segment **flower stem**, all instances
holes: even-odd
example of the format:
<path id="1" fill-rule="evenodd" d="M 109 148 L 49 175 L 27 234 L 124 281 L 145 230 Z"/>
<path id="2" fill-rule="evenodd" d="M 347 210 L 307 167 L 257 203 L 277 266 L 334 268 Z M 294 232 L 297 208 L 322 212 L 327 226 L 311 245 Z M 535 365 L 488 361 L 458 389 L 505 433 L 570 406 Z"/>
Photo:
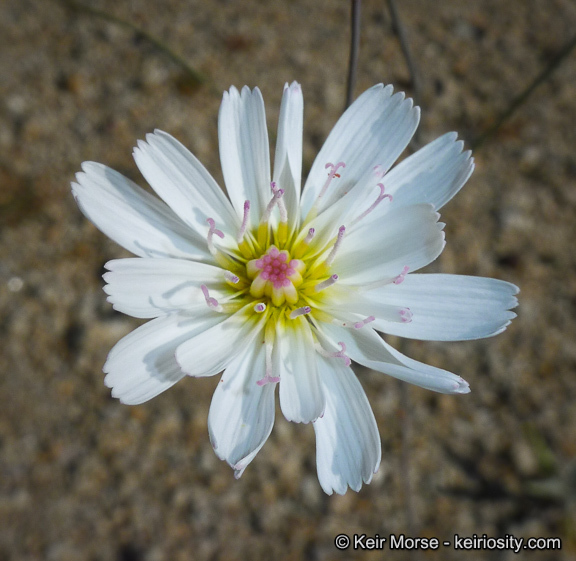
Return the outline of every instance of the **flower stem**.
<path id="1" fill-rule="evenodd" d="M 351 37 L 350 48 L 349 65 L 347 83 L 347 89 L 345 105 L 344 109 L 348 108 L 352 102 L 353 94 L 356 82 L 360 36 L 361 2 L 361 0 L 352 0 L 351 5 Z"/>
<path id="2" fill-rule="evenodd" d="M 421 82 L 418 70 L 410 49 L 408 37 L 406 31 L 399 14 L 395 0 L 388 0 L 388 6 L 392 22 L 392 29 L 398 38 L 403 55 L 409 72 L 413 93 L 414 104 L 420 106 L 421 104 Z M 420 129 L 418 127 L 409 145 L 414 151 L 418 149 L 420 143 L 419 140 Z"/>
<path id="3" fill-rule="evenodd" d="M 410 76 L 413 92 L 413 98 L 416 105 L 420 105 L 421 101 L 421 85 L 420 76 L 415 62 L 410 49 L 408 37 L 404 26 L 400 18 L 395 0 L 388 0 L 388 5 L 392 22 L 392 27 L 398 38 L 402 52 L 406 62 Z"/>
<path id="4" fill-rule="evenodd" d="M 563 61 L 571 52 L 576 45 L 576 35 L 569 40 L 561 50 L 550 62 L 546 68 L 529 84 L 525 90 L 512 100 L 508 107 L 500 116 L 493 125 L 485 131 L 474 141 L 471 144 L 472 149 L 476 150 L 481 146 L 499 130 L 505 122 L 509 120 L 516 111 L 525 103 L 536 88 L 541 84 L 545 82 L 552 73 Z"/>

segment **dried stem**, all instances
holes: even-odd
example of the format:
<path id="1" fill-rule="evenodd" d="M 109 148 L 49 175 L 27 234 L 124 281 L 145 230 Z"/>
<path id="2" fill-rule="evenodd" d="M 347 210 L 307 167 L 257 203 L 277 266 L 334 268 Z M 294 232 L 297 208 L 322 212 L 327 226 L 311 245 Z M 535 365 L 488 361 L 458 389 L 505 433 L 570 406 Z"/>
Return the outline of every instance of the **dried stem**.
<path id="1" fill-rule="evenodd" d="M 499 130 L 528 99 L 533 92 L 540 84 L 544 83 L 553 72 L 571 52 L 576 45 L 576 34 L 566 44 L 556 56 L 551 61 L 545 69 L 529 84 L 525 90 L 512 100 L 508 107 L 500 116 L 495 123 L 479 136 L 475 141 L 471 143 L 471 147 L 476 150 L 480 147 Z"/>
<path id="2" fill-rule="evenodd" d="M 388 5 L 392 21 L 393 30 L 396 34 L 399 40 L 402 52 L 404 57 L 410 74 L 414 100 L 417 105 L 420 105 L 421 101 L 421 85 L 420 76 L 410 50 L 409 42 L 405 28 L 400 18 L 395 0 L 388 0 Z"/>
<path id="3" fill-rule="evenodd" d="M 356 81 L 360 36 L 361 2 L 361 0 L 352 0 L 351 5 L 351 33 L 350 52 L 347 85 L 347 91 L 345 105 L 344 110 L 351 105 Z"/>
<path id="4" fill-rule="evenodd" d="M 412 56 L 408 38 L 405 28 L 400 18 L 395 0 L 388 0 L 388 6 L 392 22 L 392 27 L 394 32 L 398 38 L 402 52 L 406 62 L 410 76 L 413 93 L 413 97 L 415 105 L 421 105 L 421 84 L 419 72 Z M 411 148 L 415 150 L 419 147 L 419 129 L 417 129 L 411 142 Z"/>
<path id="5" fill-rule="evenodd" d="M 207 80 L 206 76 L 193 68 L 179 55 L 164 43 L 143 29 L 128 21 L 119 18 L 106 12 L 85 5 L 71 0 L 56 0 L 72 10 L 89 15 L 101 18 L 130 30 L 136 33 L 147 40 L 179 66 L 183 68 L 190 78 L 193 83 L 199 85 L 204 84 Z"/>

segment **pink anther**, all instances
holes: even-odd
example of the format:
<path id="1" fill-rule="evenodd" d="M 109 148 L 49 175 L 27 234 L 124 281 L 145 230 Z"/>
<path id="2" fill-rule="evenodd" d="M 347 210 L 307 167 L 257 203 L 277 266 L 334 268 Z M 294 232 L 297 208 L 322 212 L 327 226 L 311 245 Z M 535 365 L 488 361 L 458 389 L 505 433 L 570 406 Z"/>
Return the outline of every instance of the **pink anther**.
<path id="1" fill-rule="evenodd" d="M 266 304 L 262 303 L 258 303 L 254 305 L 254 310 L 255 312 L 260 313 L 264 312 L 266 309 Z"/>
<path id="2" fill-rule="evenodd" d="M 331 168 L 327 179 L 318 196 L 318 200 L 324 195 L 328 188 L 331 182 L 335 177 L 340 178 L 340 174 L 337 173 L 337 171 L 340 167 L 345 168 L 345 162 L 339 162 L 336 164 L 328 163 L 325 165 L 325 169 Z"/>
<path id="3" fill-rule="evenodd" d="M 318 284 L 314 287 L 314 292 L 319 292 L 331 286 L 337 282 L 338 278 L 339 278 L 337 274 L 333 274 L 332 276 Z"/>
<path id="4" fill-rule="evenodd" d="M 268 204 L 261 219 L 261 223 L 266 223 L 269 219 L 272 211 L 275 205 L 278 204 L 280 209 L 281 217 L 281 221 L 284 222 L 286 221 L 284 217 L 286 214 L 286 208 L 282 199 L 284 193 L 284 189 L 276 189 L 274 181 L 271 185 L 271 188 L 273 184 L 275 186 L 272 188 L 273 194 L 272 198 Z"/>
<path id="5" fill-rule="evenodd" d="M 294 310 L 289 314 L 289 319 L 294 319 L 297 317 L 308 314 L 312 311 L 310 306 L 305 306 Z"/>
<path id="6" fill-rule="evenodd" d="M 209 235 L 211 235 L 215 234 L 222 239 L 224 236 L 223 232 L 215 228 L 215 222 L 212 218 L 208 218 L 206 222 L 210 225 Z"/>
<path id="7" fill-rule="evenodd" d="M 306 244 L 309 244 L 315 234 L 315 230 L 314 228 L 310 228 L 307 235 L 304 240 L 305 245 Z"/>
<path id="8" fill-rule="evenodd" d="M 399 310 L 399 314 L 403 323 L 408 323 L 412 322 L 413 314 L 409 308 L 402 308 Z"/>
<path id="9" fill-rule="evenodd" d="M 387 197 L 392 203 L 393 199 L 392 195 L 384 193 L 385 189 L 383 183 L 378 183 L 377 186 L 380 187 L 380 193 L 375 201 L 369 208 L 356 218 L 352 221 L 352 225 L 357 223 L 365 217 L 371 212 Z"/>
<path id="10" fill-rule="evenodd" d="M 242 224 L 237 237 L 237 242 L 240 243 L 243 238 L 247 228 L 250 211 L 250 201 L 246 200 L 244 203 L 243 218 Z"/>
<path id="11" fill-rule="evenodd" d="M 269 383 L 276 383 L 280 382 L 280 377 L 274 377 L 267 374 L 266 373 L 265 377 L 257 381 L 256 384 L 261 387 Z"/>
<path id="12" fill-rule="evenodd" d="M 344 342 L 338 342 L 339 347 L 340 345 L 340 350 L 334 352 L 328 351 L 319 345 L 315 346 L 318 353 L 327 358 L 340 358 L 344 360 L 346 366 L 350 366 L 351 362 L 350 358 L 345 354 L 346 346 Z"/>
<path id="13" fill-rule="evenodd" d="M 404 280 L 409 270 L 409 266 L 404 266 L 403 271 L 398 276 L 394 278 L 393 283 L 397 285 L 402 283 Z"/>
<path id="14" fill-rule="evenodd" d="M 354 328 L 356 329 L 360 329 L 361 328 L 367 324 L 371 322 L 375 321 L 376 318 L 374 316 L 370 316 L 365 319 L 359 322 L 357 322 L 354 324 Z"/>
<path id="15" fill-rule="evenodd" d="M 210 228 L 207 237 L 207 243 L 209 250 L 212 255 L 216 255 L 217 251 L 213 243 L 213 235 L 216 234 L 219 238 L 224 238 L 223 232 L 215 228 L 215 221 L 211 218 L 207 218 L 207 222 Z"/>
<path id="16" fill-rule="evenodd" d="M 385 174 L 386 172 L 383 166 L 379 164 L 378 164 L 372 169 L 374 170 L 374 174 L 377 179 L 381 179 Z"/>
<path id="17" fill-rule="evenodd" d="M 350 358 L 345 354 L 346 348 L 346 346 L 344 342 L 337 342 L 340 347 L 340 351 L 336 352 L 330 353 L 332 357 L 336 358 L 340 358 L 344 360 L 346 366 L 350 366 L 351 362 Z"/>
<path id="18" fill-rule="evenodd" d="M 202 284 L 200 288 L 201 288 L 202 291 L 206 301 L 207 306 L 215 311 L 219 311 L 221 308 L 217 300 L 209 295 L 209 291 L 206 285 Z"/>
<path id="19" fill-rule="evenodd" d="M 385 193 L 385 188 L 383 183 L 378 183 L 377 185 L 379 186 L 381 190 L 380 194 L 377 199 L 377 203 L 384 199 L 384 198 L 388 198 L 392 203 L 393 199 L 393 196 Z"/>
<path id="20" fill-rule="evenodd" d="M 342 242 L 343 237 L 346 229 L 345 226 L 341 226 L 339 229 L 336 241 L 328 257 L 325 262 L 326 266 L 330 266 L 333 262 L 335 258 L 336 253 Z"/>
<path id="21" fill-rule="evenodd" d="M 233 284 L 237 284 L 239 281 L 239 277 L 230 271 L 226 270 L 225 269 L 224 274 L 225 279 Z"/>

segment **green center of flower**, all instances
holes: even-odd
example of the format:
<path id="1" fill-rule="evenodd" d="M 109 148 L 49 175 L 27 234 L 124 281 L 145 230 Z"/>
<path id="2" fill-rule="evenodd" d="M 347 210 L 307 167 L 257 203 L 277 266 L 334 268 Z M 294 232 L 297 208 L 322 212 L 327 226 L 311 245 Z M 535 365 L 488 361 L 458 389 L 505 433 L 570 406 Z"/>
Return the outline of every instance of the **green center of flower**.
<path id="1" fill-rule="evenodd" d="M 217 229 L 214 219 L 208 218 L 207 246 L 216 263 L 222 268 L 227 288 L 220 292 L 224 299 L 219 301 L 210 295 L 207 285 L 200 286 L 207 305 L 216 312 L 231 314 L 238 312 L 245 314 L 246 321 L 255 321 L 261 326 L 265 345 L 266 373 L 257 385 L 279 382 L 279 377 L 273 374 L 272 356 L 276 339 L 288 329 L 301 330 L 315 340 L 315 350 L 323 356 L 342 359 L 349 366 L 350 360 L 345 353 L 345 343 L 339 342 L 339 351 L 324 348 L 316 333 L 318 322 L 333 323 L 342 327 L 358 329 L 375 320 L 374 316 L 359 318 L 357 313 L 343 319 L 332 316 L 332 304 L 342 298 L 342 292 L 331 288 L 339 279 L 331 270 L 343 241 L 346 229 L 342 224 L 332 237 L 317 235 L 311 224 L 317 215 L 319 203 L 331 182 L 340 176 L 336 170 L 345 167 L 343 161 L 336 164 L 326 164 L 330 170 L 326 182 L 319 194 L 317 200 L 302 223 L 298 220 L 290 224 L 283 190 L 271 183 L 271 199 L 264 209 L 257 225 L 250 226 L 251 201 L 245 201 L 242 222 L 236 236 L 236 247 L 229 245 L 226 250 L 215 245 L 213 237 L 224 238 L 223 232 Z M 392 200 L 391 196 L 384 193 L 384 185 L 379 183 L 380 193 L 374 203 L 352 221 L 351 226 L 361 220 L 386 198 Z M 402 273 L 390 282 L 401 283 L 407 271 L 407 266 Z M 400 312 L 401 321 L 409 321 L 408 312 Z M 271 216 L 275 208 L 279 212 L 276 217 Z"/>

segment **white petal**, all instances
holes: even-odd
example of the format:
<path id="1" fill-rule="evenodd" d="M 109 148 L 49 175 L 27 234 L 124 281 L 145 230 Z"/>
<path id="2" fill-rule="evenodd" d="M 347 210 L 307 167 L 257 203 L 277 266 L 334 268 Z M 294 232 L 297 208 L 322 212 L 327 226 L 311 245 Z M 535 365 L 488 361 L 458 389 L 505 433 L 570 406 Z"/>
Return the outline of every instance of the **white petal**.
<path id="1" fill-rule="evenodd" d="M 221 243 L 226 246 L 234 244 L 236 233 L 240 223 L 224 193 L 201 163 L 178 141 L 170 135 L 157 129 L 153 134 L 146 134 L 146 142 L 140 141 L 134 151 L 134 158 L 142 174 L 156 192 L 172 209 L 187 224 L 194 230 L 201 239 L 205 239 L 208 231 L 207 218 L 215 219 L 217 228 L 226 235 Z"/>
<path id="2" fill-rule="evenodd" d="M 456 194 L 469 178 L 474 168 L 474 163 L 470 151 L 463 152 L 463 141 L 457 141 L 457 133 L 447 133 L 425 146 L 393 168 L 383 179 L 387 192 L 394 196 L 394 207 L 420 203 L 432 203 L 437 211 Z"/>
<path id="3" fill-rule="evenodd" d="M 351 190 L 366 174 L 373 171 L 374 166 L 379 165 L 383 171 L 387 170 L 404 150 L 417 127 L 419 119 L 419 109 L 412 107 L 412 100 L 405 100 L 403 92 L 392 95 L 392 86 L 384 87 L 380 84 L 364 92 L 343 114 L 331 132 L 312 166 L 304 191 L 302 201 L 302 217 L 306 216 L 325 183 L 328 173 L 325 167 L 327 163 L 337 164 L 342 161 L 347 165 L 339 170 L 341 177 L 332 181 L 320 204 L 319 212 L 333 204 L 346 192 Z"/>
<path id="4" fill-rule="evenodd" d="M 302 158 L 303 114 L 303 98 L 300 84 L 294 82 L 289 86 L 285 85 L 280 111 L 277 136 L 273 179 L 279 188 L 284 190 L 283 198 L 287 208 L 289 220 L 297 220 L 301 188 Z"/>
<path id="5" fill-rule="evenodd" d="M 393 278 L 401 273 L 404 267 L 408 266 L 410 271 L 414 271 L 429 264 L 442 252 L 444 245 L 443 223 L 437 222 L 439 216 L 430 205 L 423 204 L 403 207 L 388 216 L 378 228 L 361 226 L 349 235 L 344 236 L 342 245 L 337 254 L 331 269 L 340 276 L 340 282 L 348 284 L 365 284 Z"/>
<path id="6" fill-rule="evenodd" d="M 123 338 L 113 347 L 103 368 L 106 374 L 105 384 L 112 389 L 112 396 L 127 404 L 139 404 L 151 399 L 169 388 L 185 376 L 175 358 L 176 348 L 184 341 L 198 333 L 210 328 L 222 318 L 206 310 L 203 314 L 199 314 L 193 319 L 175 314 L 153 320 L 141 326 Z"/>
<path id="7" fill-rule="evenodd" d="M 414 275 L 408 274 L 402 283 L 386 285 L 366 292 L 362 295 L 375 304 L 373 315 L 378 319 L 371 326 L 386 333 L 417 339 L 444 341 L 469 340 L 492 336 L 502 332 L 516 315 L 509 310 L 517 306 L 517 300 L 514 295 L 518 293 L 518 288 L 512 284 L 496 279 L 455 275 L 433 274 Z M 379 317 L 378 310 L 381 305 L 409 308 L 413 316 L 409 323 L 393 323 Z"/>
<path id="8" fill-rule="evenodd" d="M 372 294 L 364 291 L 359 287 L 339 284 L 330 288 L 330 297 L 326 299 L 323 305 L 323 309 L 338 320 L 351 326 L 358 322 L 372 317 L 389 322 L 402 322 L 401 306 L 395 303 L 386 303 L 378 301 L 374 298 L 367 298 L 364 294 Z M 369 322 L 371 327 L 374 327 L 373 320 Z"/>
<path id="9" fill-rule="evenodd" d="M 358 492 L 363 483 L 370 483 L 373 475 L 378 469 L 381 459 L 381 444 L 378 430 L 372 410 L 364 391 L 352 369 L 333 359 L 329 361 L 323 358 L 320 362 L 320 373 L 326 399 L 326 406 L 324 415 L 313 423 L 316 436 L 317 462 L 318 478 L 323 489 L 329 496 L 334 491 L 339 494 L 344 494 L 348 487 Z"/>
<path id="10" fill-rule="evenodd" d="M 116 310 L 134 317 L 149 318 L 184 310 L 190 311 L 195 308 L 207 307 L 205 297 L 200 287 L 205 284 L 210 292 L 210 296 L 222 303 L 221 298 L 227 292 L 223 270 L 214 266 L 181 259 L 149 259 L 136 258 L 115 260 L 106 263 L 106 268 L 111 271 L 102 276 L 107 283 L 103 290 L 109 295 L 108 299 Z"/>
<path id="11" fill-rule="evenodd" d="M 223 174 L 229 197 L 239 216 L 243 216 L 244 201 L 249 200 L 251 204 L 250 224 L 255 227 L 272 196 L 270 185 L 270 157 L 264 104 L 260 90 L 256 87 L 252 92 L 246 85 L 240 94 L 236 88 L 232 87 L 229 92 L 224 92 L 219 114 L 219 126 L 218 130 L 221 162 Z"/>
<path id="12" fill-rule="evenodd" d="M 347 329 L 321 322 L 318 327 L 323 335 L 335 346 L 339 342 L 344 342 L 346 346 L 346 354 L 353 360 L 367 367 L 421 387 L 442 393 L 453 394 L 469 393 L 470 389 L 468 383 L 460 377 L 441 369 L 418 362 L 403 355 L 389 345 L 372 329 L 367 326 L 360 329 Z"/>
<path id="13" fill-rule="evenodd" d="M 257 385 L 257 381 L 265 376 L 265 349 L 263 345 L 254 348 L 249 347 L 232 361 L 226 369 L 216 389 L 212 400 L 208 417 L 208 425 L 211 441 L 217 456 L 236 470 L 236 477 L 240 477 L 247 465 L 251 462 L 267 440 L 273 427 L 275 410 L 274 396 L 275 384 Z"/>
<path id="14" fill-rule="evenodd" d="M 72 192 L 81 210 L 102 232 L 129 251 L 141 257 L 184 257 L 190 259 L 205 261 L 212 261 L 205 242 L 186 226 L 168 206 L 124 176 L 104 165 L 92 162 L 84 162 L 82 166 L 83 171 L 76 175 L 78 183 L 72 183 Z"/>
<path id="15" fill-rule="evenodd" d="M 252 306 L 248 305 L 220 323 L 188 340 L 179 346 L 176 351 L 176 360 L 186 374 L 197 377 L 211 376 L 223 371 L 243 349 L 255 343 L 255 339 L 260 333 L 267 316 L 263 314 L 254 314 Z"/>
<path id="16" fill-rule="evenodd" d="M 314 346 L 314 339 L 308 322 L 301 316 L 293 320 L 279 321 L 277 325 L 274 349 L 274 369 L 273 376 L 280 376 L 280 386 L 279 395 L 282 412 L 288 421 L 307 423 L 317 419 L 324 411 L 325 401 L 318 375 L 317 355 Z"/>

